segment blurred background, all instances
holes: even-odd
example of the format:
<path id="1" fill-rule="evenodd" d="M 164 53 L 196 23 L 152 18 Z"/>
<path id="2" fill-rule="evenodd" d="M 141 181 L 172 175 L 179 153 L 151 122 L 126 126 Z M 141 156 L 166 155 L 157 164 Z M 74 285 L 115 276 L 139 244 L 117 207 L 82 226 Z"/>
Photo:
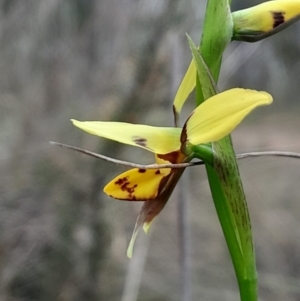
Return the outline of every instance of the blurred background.
<path id="1" fill-rule="evenodd" d="M 185 35 L 187 31 L 198 44 L 205 10 L 205 1 L 200 0 L 0 0 L 0 196 L 0 301 L 52 301 L 103 300 L 142 301 L 239 300 L 234 272 L 214 208 L 203 167 L 196 167 L 186 170 L 180 186 L 172 196 L 166 207 L 156 220 L 149 236 L 140 233 L 133 260 L 126 258 L 126 250 L 141 203 L 122 202 L 108 198 L 102 191 L 104 184 L 126 168 L 50 145 L 49 140 L 70 144 L 117 158 L 140 163 L 153 163 L 153 156 L 145 151 L 111 142 L 85 133 L 72 126 L 69 119 L 88 120 L 111 120 L 165 126 L 173 124 L 172 103 L 176 90 L 191 58 Z M 300 73 L 300 22 L 278 34 L 255 44 L 232 42 L 225 52 L 219 85 L 220 90 L 238 86 L 266 90 L 275 97 L 272 106 L 258 109 L 232 134 L 237 153 L 262 150 L 277 150 L 300 151 L 299 87 Z M 243 159 L 239 165 L 247 196 L 253 228 L 258 267 L 260 301 L 300 300 L 299 278 L 300 274 L 300 163 L 295 159 L 264 158 Z M 245 8 L 261 1 L 235 1 L 232 10 Z M 182 236 L 178 215 L 184 209 L 187 232 Z M 182 121 L 195 106 L 192 98 L 184 108 Z M 188 259 L 182 275 L 182 238 Z"/>

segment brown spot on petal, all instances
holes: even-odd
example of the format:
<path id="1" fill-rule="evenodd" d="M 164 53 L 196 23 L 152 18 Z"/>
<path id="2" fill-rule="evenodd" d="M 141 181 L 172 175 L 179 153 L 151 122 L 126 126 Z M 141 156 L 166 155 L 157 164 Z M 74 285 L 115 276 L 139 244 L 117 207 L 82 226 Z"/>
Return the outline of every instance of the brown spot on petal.
<path id="1" fill-rule="evenodd" d="M 173 108 L 174 121 L 175 127 L 179 127 L 179 115 L 177 111 L 176 110 L 175 106 L 173 105 L 172 109 Z"/>
<path id="2" fill-rule="evenodd" d="M 115 183 L 116 185 L 120 185 L 120 186 L 125 182 L 127 182 L 128 177 L 123 177 L 125 178 L 119 178 Z"/>
<path id="3" fill-rule="evenodd" d="M 115 185 L 121 186 L 120 187 L 120 189 L 128 193 L 128 197 L 126 199 L 130 200 L 134 200 L 136 199 L 134 195 L 132 194 L 135 192 L 135 188 L 139 185 L 135 184 L 130 186 L 130 181 L 128 181 L 128 177 L 123 177 L 125 178 L 119 178 L 116 182 L 115 180 Z"/>
<path id="4" fill-rule="evenodd" d="M 160 170 L 158 170 L 154 173 L 157 175 L 161 174 Z"/>
<path id="5" fill-rule="evenodd" d="M 135 188 L 139 185 L 135 184 L 133 186 L 129 186 L 130 184 L 130 182 L 125 182 L 121 187 L 122 191 L 126 191 L 128 194 L 128 199 L 131 200 L 135 200 L 135 196 L 132 194 L 135 192 Z"/>
<path id="6" fill-rule="evenodd" d="M 185 123 L 183 128 L 181 134 L 180 140 L 183 145 L 184 141 L 185 143 L 187 139 L 187 132 L 186 123 Z"/>
<path id="7" fill-rule="evenodd" d="M 175 152 L 171 152 L 166 154 L 161 155 L 163 154 L 157 154 L 158 159 L 159 158 L 167 161 L 174 164 L 177 163 L 180 156 L 178 155 L 180 155 L 179 151 L 173 151 Z"/>
<path id="8" fill-rule="evenodd" d="M 131 137 L 133 138 L 133 142 L 137 144 L 138 145 L 145 147 L 147 147 L 147 139 L 145 138 L 135 136 Z"/>
<path id="9" fill-rule="evenodd" d="M 284 13 L 285 12 L 272 12 L 274 22 L 273 24 L 273 28 L 275 28 L 281 24 L 285 22 Z"/>
<path id="10" fill-rule="evenodd" d="M 181 134 L 180 141 L 182 144 L 187 141 L 188 137 L 187 132 L 187 124 L 189 120 L 194 113 L 194 111 L 193 111 L 188 118 L 185 123 L 182 130 Z"/>
<path id="11" fill-rule="evenodd" d="M 146 169 L 138 169 L 138 172 L 141 173 L 145 173 L 146 171 Z"/>

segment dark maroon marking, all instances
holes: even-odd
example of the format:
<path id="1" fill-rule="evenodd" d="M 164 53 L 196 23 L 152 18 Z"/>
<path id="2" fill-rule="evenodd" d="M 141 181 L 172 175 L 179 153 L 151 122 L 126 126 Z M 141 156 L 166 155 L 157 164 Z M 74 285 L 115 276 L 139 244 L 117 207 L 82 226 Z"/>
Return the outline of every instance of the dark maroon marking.
<path id="1" fill-rule="evenodd" d="M 187 124 L 189 120 L 194 113 L 194 111 L 193 111 L 186 121 L 183 127 L 180 138 L 180 141 L 182 144 L 187 141 Z"/>
<path id="2" fill-rule="evenodd" d="M 133 142 L 134 142 L 138 145 L 145 147 L 147 147 L 147 139 L 140 137 L 134 137 L 136 136 L 132 137 L 133 138 Z"/>
<path id="3" fill-rule="evenodd" d="M 273 24 L 273 28 L 275 28 L 281 24 L 285 22 L 284 13 L 285 12 L 272 12 L 274 22 Z"/>
<path id="4" fill-rule="evenodd" d="M 175 152 L 171 152 L 167 154 L 161 155 L 163 154 L 157 154 L 157 157 L 164 160 L 168 161 L 174 164 L 178 162 L 178 160 L 179 152 L 177 151 L 173 151 Z"/>
<path id="5" fill-rule="evenodd" d="M 154 173 L 157 175 L 161 174 L 160 170 L 158 170 Z"/>
<path id="6" fill-rule="evenodd" d="M 125 182 L 125 183 L 121 185 L 121 189 L 124 191 L 127 191 L 128 189 L 127 184 L 128 186 L 129 182 Z"/>
<path id="7" fill-rule="evenodd" d="M 134 187 L 129 187 L 127 186 L 131 183 L 127 182 L 125 183 L 121 186 L 121 188 L 122 190 L 128 192 L 130 194 L 132 194 L 134 191 Z"/>
<path id="8" fill-rule="evenodd" d="M 184 141 L 185 143 L 187 139 L 187 131 L 186 124 L 185 124 L 182 130 L 180 138 L 180 141 L 183 145 Z"/>
<path id="9" fill-rule="evenodd" d="M 179 117 L 178 114 L 177 114 L 175 106 L 173 104 L 172 110 L 173 108 L 174 123 L 175 127 L 176 127 L 180 126 L 178 125 L 179 123 L 179 119 L 178 121 Z"/>
<path id="10" fill-rule="evenodd" d="M 122 191 L 126 191 L 128 194 L 128 198 L 131 200 L 136 200 L 135 196 L 131 195 L 135 192 L 135 188 L 139 185 L 137 184 L 135 184 L 131 187 L 127 186 L 131 184 L 129 183 L 131 182 L 125 181 L 125 183 L 123 182 L 122 186 L 121 184 L 121 189 Z"/>
<path id="11" fill-rule="evenodd" d="M 127 182 L 128 178 L 126 177 L 122 178 L 119 178 L 115 183 L 116 185 L 120 185 L 120 187 L 123 183 L 124 185 L 124 182 Z"/>
<path id="12" fill-rule="evenodd" d="M 159 184 L 158 190 L 157 197 L 160 196 L 160 195 L 164 189 L 165 189 L 168 184 L 168 182 L 172 174 L 170 174 L 162 178 Z"/>
<path id="13" fill-rule="evenodd" d="M 146 171 L 146 169 L 138 169 L 138 172 L 141 173 L 145 173 Z"/>

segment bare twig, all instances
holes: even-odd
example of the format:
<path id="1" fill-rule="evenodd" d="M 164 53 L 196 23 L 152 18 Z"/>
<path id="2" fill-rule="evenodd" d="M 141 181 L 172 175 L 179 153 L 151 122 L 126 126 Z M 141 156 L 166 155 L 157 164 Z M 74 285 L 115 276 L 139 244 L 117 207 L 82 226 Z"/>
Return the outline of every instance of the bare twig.
<path id="1" fill-rule="evenodd" d="M 172 168 L 174 169 L 179 168 L 183 168 L 195 166 L 199 165 L 203 165 L 204 163 L 203 161 L 191 162 L 187 163 L 169 164 L 154 164 L 144 165 L 116 159 L 103 155 L 92 152 L 84 149 L 69 145 L 61 143 L 51 141 L 48 143 L 73 150 L 93 157 L 109 162 L 121 165 L 135 168 L 146 169 L 153 169 Z M 283 151 L 262 151 L 260 152 L 253 152 L 238 154 L 236 155 L 237 159 L 243 159 L 252 157 L 273 156 L 283 157 L 296 159 L 300 159 L 300 153 Z"/>
<path id="2" fill-rule="evenodd" d="M 173 168 L 184 168 L 197 165 L 202 165 L 205 163 L 202 161 L 189 163 L 169 164 L 153 164 L 145 165 L 133 163 L 126 161 L 116 159 L 103 155 L 92 152 L 87 150 L 61 143 L 50 141 L 50 144 L 56 145 L 65 148 L 71 149 L 84 154 L 103 160 L 109 162 L 121 165 L 135 168 L 146 169 L 152 169 Z"/>
<path id="3" fill-rule="evenodd" d="M 300 159 L 300 153 L 284 151 L 262 151 L 260 152 L 252 152 L 240 154 L 237 154 L 237 159 L 242 159 L 252 157 L 271 156 L 285 157 L 289 158 Z"/>

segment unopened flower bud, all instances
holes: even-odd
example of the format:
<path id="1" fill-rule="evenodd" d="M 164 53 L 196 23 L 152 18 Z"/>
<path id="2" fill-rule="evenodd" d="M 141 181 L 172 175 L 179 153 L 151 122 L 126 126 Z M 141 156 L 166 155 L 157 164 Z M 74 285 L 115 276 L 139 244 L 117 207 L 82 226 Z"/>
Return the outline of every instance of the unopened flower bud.
<path id="1" fill-rule="evenodd" d="M 261 40 L 278 32 L 297 21 L 300 17 L 300 0 L 275 0 L 273 1 L 268 1 L 259 5 L 246 9 L 234 12 L 232 14 L 234 25 L 234 30 L 232 40 L 237 40 L 241 41 L 254 42 Z"/>

